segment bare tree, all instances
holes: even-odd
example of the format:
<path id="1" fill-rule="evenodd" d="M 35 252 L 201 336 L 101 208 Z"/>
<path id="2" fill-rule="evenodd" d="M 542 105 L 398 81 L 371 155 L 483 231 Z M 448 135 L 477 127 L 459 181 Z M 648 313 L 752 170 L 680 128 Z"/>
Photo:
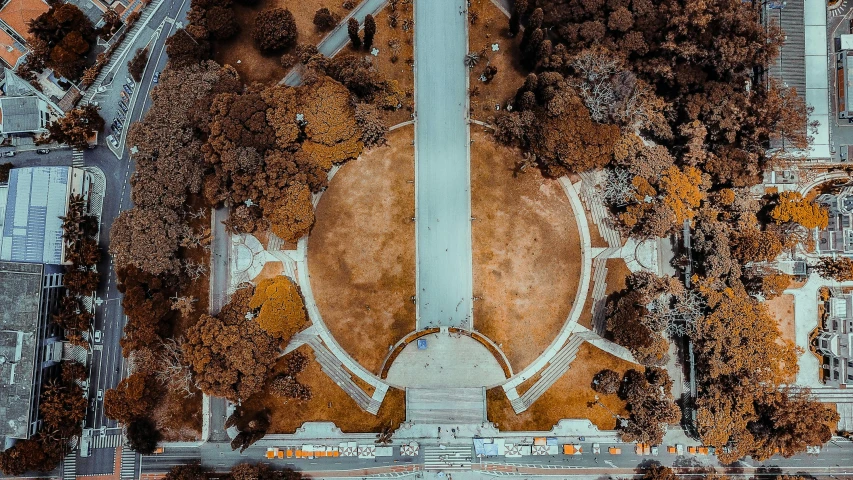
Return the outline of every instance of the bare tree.
<path id="1" fill-rule="evenodd" d="M 679 294 L 663 293 L 652 301 L 647 307 L 649 313 L 641 321 L 651 329 L 661 333 L 665 332 L 671 336 L 692 336 L 695 332 L 695 321 L 703 315 L 704 302 L 701 296 L 693 290 L 685 290 Z"/>
<path id="2" fill-rule="evenodd" d="M 633 177 L 628 170 L 620 168 L 609 169 L 603 188 L 603 195 L 605 200 L 610 204 L 617 207 L 621 207 L 633 202 L 635 198 L 635 188 L 632 182 Z"/>
<path id="3" fill-rule="evenodd" d="M 593 120 L 600 123 L 604 122 L 609 118 L 611 108 L 616 99 L 612 77 L 620 68 L 620 61 L 612 55 L 607 55 L 597 51 L 588 49 L 583 51 L 574 58 L 572 65 L 579 77 L 579 81 L 574 84 L 588 109 Z"/>
<path id="4" fill-rule="evenodd" d="M 183 341 L 183 336 L 177 339 L 169 338 L 163 341 L 157 360 L 158 366 L 156 377 L 159 382 L 164 385 L 170 390 L 180 392 L 187 398 L 191 397 L 194 393 L 195 386 L 192 377 L 192 372 L 188 364 L 184 362 L 182 349 Z"/>
<path id="5" fill-rule="evenodd" d="M 181 246 L 188 248 L 193 248 L 202 247 L 210 243 L 211 235 L 209 228 L 205 227 L 200 230 L 195 229 L 189 225 L 183 225 L 180 241 Z"/>
<path id="6" fill-rule="evenodd" d="M 203 276 L 206 276 L 208 272 L 208 267 L 203 264 L 190 259 L 183 260 L 183 269 L 189 278 L 193 280 L 197 280 Z"/>
<path id="7" fill-rule="evenodd" d="M 380 445 L 388 445 L 393 443 L 392 436 L 393 432 L 389 426 L 384 426 L 380 432 L 376 434 L 376 439 L 373 443 Z"/>
<path id="8" fill-rule="evenodd" d="M 193 297 L 182 296 L 182 297 L 175 296 L 171 298 L 171 309 L 174 311 L 179 311 L 184 317 L 191 315 L 195 310 L 194 304 L 199 300 Z"/>

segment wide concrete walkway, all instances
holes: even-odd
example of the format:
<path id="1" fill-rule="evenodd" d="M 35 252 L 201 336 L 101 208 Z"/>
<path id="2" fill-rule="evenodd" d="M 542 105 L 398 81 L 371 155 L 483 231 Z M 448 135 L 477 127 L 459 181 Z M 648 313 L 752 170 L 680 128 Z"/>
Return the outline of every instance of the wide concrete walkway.
<path id="1" fill-rule="evenodd" d="M 468 106 L 468 73 L 463 61 L 468 49 L 466 0 L 415 1 L 415 116 L 417 295 L 417 328 L 421 329 L 432 326 L 453 326 L 471 330 L 473 308 L 471 227 Z"/>
<path id="2" fill-rule="evenodd" d="M 427 349 L 418 351 L 417 342 L 411 342 L 397 357 L 389 370 L 386 380 L 391 385 L 403 387 L 477 387 L 497 385 L 506 379 L 501 366 L 488 349 L 475 340 L 467 336 L 447 333 L 435 333 L 421 338 L 427 342 Z"/>

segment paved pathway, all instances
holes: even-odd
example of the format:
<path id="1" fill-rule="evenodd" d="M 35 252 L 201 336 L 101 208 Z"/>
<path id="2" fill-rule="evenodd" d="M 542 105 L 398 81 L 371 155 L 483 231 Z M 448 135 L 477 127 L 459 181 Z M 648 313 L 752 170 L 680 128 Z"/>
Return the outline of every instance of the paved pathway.
<path id="1" fill-rule="evenodd" d="M 468 73 L 463 59 L 467 51 L 467 20 L 465 0 L 415 1 L 415 99 L 416 111 L 415 130 L 417 290 L 417 329 L 433 326 L 453 326 L 471 330 L 473 310 L 469 143 L 470 135 L 468 123 Z"/>
<path id="2" fill-rule="evenodd" d="M 506 379 L 502 367 L 487 348 L 469 336 L 441 332 L 420 338 L 427 342 L 427 349 L 419 350 L 416 341 L 406 346 L 394 361 L 388 373 L 387 382 L 393 386 L 414 387 L 465 387 L 498 385 Z"/>

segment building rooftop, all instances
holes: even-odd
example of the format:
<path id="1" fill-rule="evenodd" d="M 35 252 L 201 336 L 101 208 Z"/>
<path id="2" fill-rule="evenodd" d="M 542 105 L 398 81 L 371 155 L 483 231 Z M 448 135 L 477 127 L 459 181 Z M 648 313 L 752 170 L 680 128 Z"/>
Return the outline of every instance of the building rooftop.
<path id="1" fill-rule="evenodd" d="M 0 257 L 0 261 L 28 262 L 50 264 L 61 264 L 63 252 L 62 221 L 59 217 L 66 214 L 71 185 L 70 178 L 71 169 L 67 167 L 32 167 L 11 169 L 8 186 L 0 188 Z"/>
<path id="2" fill-rule="evenodd" d="M 33 382 L 35 373 L 35 361 L 38 338 L 39 316 L 43 274 L 43 266 L 38 264 L 29 264 L 0 262 L 0 303 L 3 307 L 0 311 L 0 435 L 15 438 L 27 438 L 29 434 L 29 419 L 32 403 Z"/>
<path id="3" fill-rule="evenodd" d="M 20 37 L 27 37 L 28 33 L 27 22 L 48 11 L 49 7 L 45 1 L 41 0 L 9 0 L 6 4 L 0 11 L 0 20 L 2 20 L 12 28 Z"/>
<path id="4" fill-rule="evenodd" d="M 25 52 L 25 48 L 20 44 L 10 35 L 4 30 L 0 29 L 0 54 L 0 58 L 9 66 L 14 67 L 20 58 Z"/>
<path id="5" fill-rule="evenodd" d="M 41 112 L 39 108 L 39 98 L 32 96 L 25 96 L 23 97 L 0 97 L 0 110 L 3 116 L 2 129 L 3 133 L 34 132 L 42 129 L 41 116 Z"/>

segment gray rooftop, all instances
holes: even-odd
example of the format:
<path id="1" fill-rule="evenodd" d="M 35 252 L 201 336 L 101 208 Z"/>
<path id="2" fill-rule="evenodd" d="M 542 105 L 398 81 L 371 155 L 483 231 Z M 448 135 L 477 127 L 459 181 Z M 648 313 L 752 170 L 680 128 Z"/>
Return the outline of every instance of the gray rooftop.
<path id="1" fill-rule="evenodd" d="M 0 262 L 0 435 L 15 438 L 27 438 L 29 434 L 29 418 L 31 410 L 36 349 L 38 339 L 39 313 L 43 274 L 43 266 L 38 264 L 29 264 Z"/>
<path id="2" fill-rule="evenodd" d="M 0 187 L 0 261 L 8 261 L 51 264 L 61 264 L 63 251 L 62 222 L 59 217 L 66 215 L 69 190 L 70 167 L 31 167 L 11 169 L 8 187 Z"/>
<path id="3" fill-rule="evenodd" d="M 4 133 L 33 132 L 42 128 L 41 117 L 41 113 L 39 107 L 39 98 L 32 96 L 25 96 L 23 97 L 0 97 L 0 111 L 2 111 L 2 127 Z"/>

